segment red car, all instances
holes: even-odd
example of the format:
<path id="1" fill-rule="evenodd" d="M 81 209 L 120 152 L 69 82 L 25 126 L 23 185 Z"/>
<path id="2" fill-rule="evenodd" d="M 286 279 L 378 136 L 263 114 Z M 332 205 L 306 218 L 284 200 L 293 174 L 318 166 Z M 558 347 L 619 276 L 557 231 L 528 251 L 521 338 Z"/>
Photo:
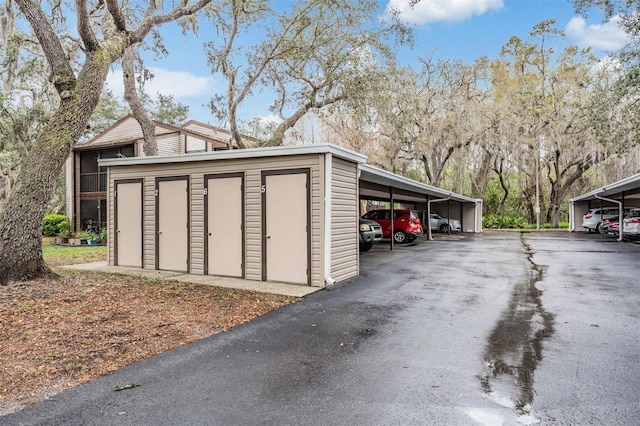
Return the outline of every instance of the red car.
<path id="1" fill-rule="evenodd" d="M 403 243 L 415 240 L 417 236 L 423 235 L 423 229 L 419 217 L 415 211 L 411 210 L 403 210 L 399 209 L 394 211 L 394 219 L 393 223 L 394 231 L 393 238 L 396 243 Z M 387 238 L 391 237 L 391 223 L 390 216 L 391 212 L 388 208 L 383 210 L 373 210 L 366 213 L 361 217 L 365 219 L 373 220 L 379 223 L 382 227 L 383 237 Z"/>

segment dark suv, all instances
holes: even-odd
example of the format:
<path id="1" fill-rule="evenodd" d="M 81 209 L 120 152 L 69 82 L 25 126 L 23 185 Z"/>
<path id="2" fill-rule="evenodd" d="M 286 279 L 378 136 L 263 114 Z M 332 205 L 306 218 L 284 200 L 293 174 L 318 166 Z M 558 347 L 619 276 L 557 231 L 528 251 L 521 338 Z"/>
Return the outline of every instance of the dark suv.
<path id="1" fill-rule="evenodd" d="M 394 229 L 393 236 L 395 242 L 400 243 L 409 242 L 415 240 L 417 236 L 423 235 L 423 231 L 419 217 L 415 211 L 411 210 L 403 210 L 399 209 L 394 211 L 394 216 L 393 225 Z M 383 210 L 373 210 L 364 214 L 361 218 L 372 220 L 379 223 L 382 227 L 383 237 L 387 238 L 391 238 L 391 212 L 388 208 Z"/>

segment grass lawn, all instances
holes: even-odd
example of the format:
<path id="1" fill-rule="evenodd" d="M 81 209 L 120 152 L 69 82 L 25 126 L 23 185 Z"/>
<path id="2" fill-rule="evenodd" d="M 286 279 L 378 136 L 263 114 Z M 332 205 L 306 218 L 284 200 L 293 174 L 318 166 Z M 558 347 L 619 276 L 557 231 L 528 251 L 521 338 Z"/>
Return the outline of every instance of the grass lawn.
<path id="1" fill-rule="evenodd" d="M 52 245 L 54 239 L 49 237 L 44 237 L 42 244 L 43 256 L 47 264 L 52 267 L 57 266 L 84 263 L 88 263 L 107 260 L 107 250 L 106 246 L 81 245 L 80 246 L 60 245 Z"/>

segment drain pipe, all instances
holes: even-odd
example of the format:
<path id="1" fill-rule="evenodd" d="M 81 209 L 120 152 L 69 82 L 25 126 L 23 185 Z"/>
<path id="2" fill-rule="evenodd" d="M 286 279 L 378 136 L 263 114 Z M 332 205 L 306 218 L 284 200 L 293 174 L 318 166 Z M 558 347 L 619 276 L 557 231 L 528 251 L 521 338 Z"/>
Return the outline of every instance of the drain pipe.
<path id="1" fill-rule="evenodd" d="M 431 203 L 441 202 L 448 201 L 451 199 L 451 194 L 446 198 L 436 199 L 432 200 L 428 200 L 427 205 L 427 218 L 428 222 L 429 222 L 427 227 L 428 233 L 428 237 L 426 238 L 430 241 L 434 241 L 433 240 L 430 223 L 431 223 Z"/>
<path id="2" fill-rule="evenodd" d="M 618 204 L 619 208 L 619 235 L 617 241 L 621 242 L 623 239 L 623 202 L 598 196 L 596 193 L 594 197 L 600 200 L 607 201 L 616 204 Z"/>
<path id="3" fill-rule="evenodd" d="M 326 285 L 333 285 L 336 281 L 331 276 L 331 254 L 332 250 L 331 239 L 331 222 L 332 200 L 332 153 L 327 153 L 324 158 L 325 160 L 325 167 L 324 172 L 325 176 L 324 187 L 325 194 L 324 211 L 324 243 L 325 247 L 324 260 L 324 279 Z"/>
<path id="4" fill-rule="evenodd" d="M 569 228 L 569 232 L 574 232 L 575 230 L 575 213 L 574 208 L 575 210 L 575 205 L 573 201 L 570 201 L 569 216 L 570 227 Z"/>

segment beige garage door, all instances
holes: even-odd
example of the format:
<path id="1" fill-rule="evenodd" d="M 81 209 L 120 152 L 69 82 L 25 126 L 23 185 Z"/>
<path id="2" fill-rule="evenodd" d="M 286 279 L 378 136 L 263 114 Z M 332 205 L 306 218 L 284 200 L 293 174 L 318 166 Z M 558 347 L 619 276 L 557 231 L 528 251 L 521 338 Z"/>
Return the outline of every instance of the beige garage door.
<path id="1" fill-rule="evenodd" d="M 208 274 L 238 277 L 243 277 L 243 180 L 242 175 L 226 176 L 207 176 L 205 184 L 207 201 L 206 208 L 207 225 L 206 230 Z"/>
<path id="2" fill-rule="evenodd" d="M 115 231 L 114 242 L 115 246 L 114 255 L 114 262 L 116 266 L 143 267 L 143 223 L 142 180 L 134 181 L 115 181 Z"/>
<path id="3" fill-rule="evenodd" d="M 270 281 L 278 281 L 303 284 L 309 284 L 308 271 L 309 267 L 308 208 L 308 173 L 269 174 L 274 172 L 263 172 L 263 206 L 265 230 L 263 255 L 264 259 L 263 279 Z"/>
<path id="4" fill-rule="evenodd" d="M 157 242 L 156 251 L 158 269 L 175 271 L 188 272 L 189 221 L 188 216 L 188 178 L 183 176 L 178 178 L 156 178 L 156 184 Z"/>

